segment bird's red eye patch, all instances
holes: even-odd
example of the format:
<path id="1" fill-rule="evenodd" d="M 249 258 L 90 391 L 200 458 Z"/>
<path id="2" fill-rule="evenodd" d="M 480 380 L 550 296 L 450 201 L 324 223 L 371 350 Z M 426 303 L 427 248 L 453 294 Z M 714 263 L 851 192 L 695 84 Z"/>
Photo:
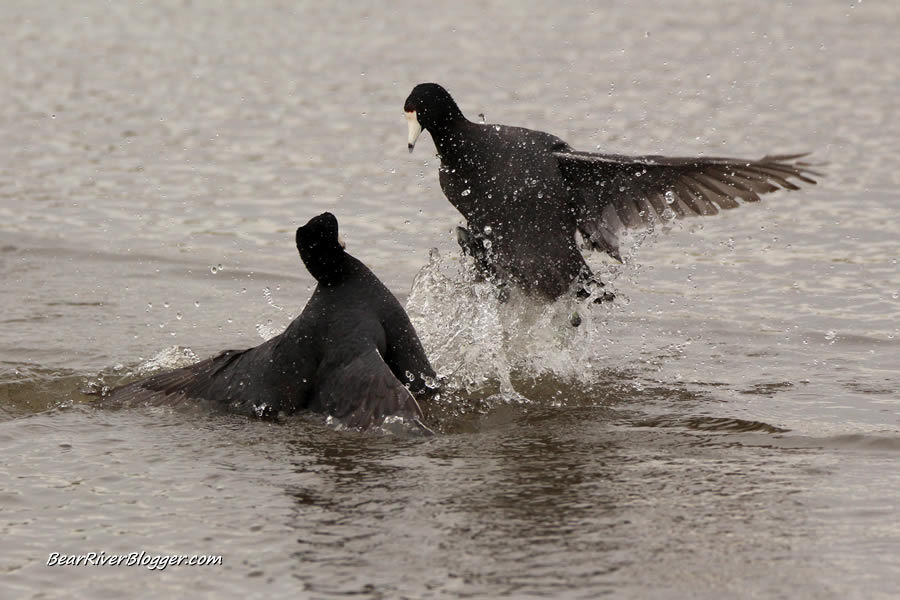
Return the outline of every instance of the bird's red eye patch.
<path id="1" fill-rule="evenodd" d="M 416 110 L 414 105 L 410 103 L 406 103 L 404 107 L 404 111 L 408 113 L 410 112 L 414 112 Z"/>

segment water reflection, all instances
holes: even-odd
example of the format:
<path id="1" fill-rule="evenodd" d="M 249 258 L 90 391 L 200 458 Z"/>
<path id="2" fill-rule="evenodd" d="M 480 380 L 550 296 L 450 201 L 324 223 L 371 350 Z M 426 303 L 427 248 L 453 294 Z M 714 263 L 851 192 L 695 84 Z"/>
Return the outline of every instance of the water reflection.
<path id="1" fill-rule="evenodd" d="M 781 569 L 773 560 L 790 555 L 794 537 L 803 529 L 803 509 L 790 498 L 809 484 L 805 453 L 744 445 L 728 436 L 627 424 L 618 413 L 603 407 L 583 407 L 561 411 L 536 411 L 482 433 L 444 435 L 432 440 L 402 442 L 332 433 L 292 442 L 293 460 L 299 478 L 316 477 L 309 485 L 286 487 L 297 506 L 290 523 L 298 533 L 294 572 L 311 593 L 425 594 L 431 585 L 467 594 L 555 596 L 569 589 L 601 591 L 648 590 L 642 582 L 677 581 L 682 590 L 707 585 L 710 573 L 737 590 L 740 582 L 763 573 L 751 563 L 767 564 L 774 580 L 802 588 L 797 559 Z M 733 551 L 737 539 L 742 546 L 740 553 Z"/>

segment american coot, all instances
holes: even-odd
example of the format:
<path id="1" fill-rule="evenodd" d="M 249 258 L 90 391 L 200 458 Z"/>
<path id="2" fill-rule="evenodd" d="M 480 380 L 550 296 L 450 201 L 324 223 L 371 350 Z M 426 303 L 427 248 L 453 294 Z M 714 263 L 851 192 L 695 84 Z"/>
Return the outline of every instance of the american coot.
<path id="1" fill-rule="evenodd" d="M 443 193 L 468 221 L 469 230 L 458 231 L 460 244 L 486 270 L 503 282 L 511 282 L 530 294 L 555 299 L 573 288 L 574 281 L 585 283 L 593 279 L 575 240 L 576 230 L 590 248 L 603 251 L 620 261 L 618 235 L 622 229 L 645 226 L 662 219 L 709 214 L 739 206 L 737 201 L 758 202 L 760 194 L 780 189 L 799 189 L 790 179 L 814 183 L 807 163 L 797 162 L 804 154 L 768 156 L 758 160 L 723 158 L 675 158 L 659 156 L 625 156 L 574 151 L 565 141 L 544 132 L 515 127 L 474 123 L 466 119 L 449 93 L 438 84 L 426 83 L 414 87 L 404 106 L 409 127 L 408 145 L 410 153 L 423 129 L 430 132 L 441 160 L 439 178 Z M 477 246 L 488 246 L 486 253 Z"/>
<path id="2" fill-rule="evenodd" d="M 348 426 L 363 429 L 382 423 L 386 416 L 400 416 L 427 432 L 420 408 L 414 396 L 428 392 L 426 381 L 436 377 L 409 318 L 395 297 L 364 264 L 347 253 L 338 237 L 338 222 L 331 213 L 323 213 L 296 230 L 296 243 L 303 262 L 318 284 L 302 313 L 281 334 L 256 347 L 241 351 L 230 350 L 190 366 L 158 374 L 113 390 L 104 402 L 115 405 L 154 404 L 178 404 L 191 400 L 205 400 L 234 412 L 264 417 L 310 409 L 332 415 Z"/>

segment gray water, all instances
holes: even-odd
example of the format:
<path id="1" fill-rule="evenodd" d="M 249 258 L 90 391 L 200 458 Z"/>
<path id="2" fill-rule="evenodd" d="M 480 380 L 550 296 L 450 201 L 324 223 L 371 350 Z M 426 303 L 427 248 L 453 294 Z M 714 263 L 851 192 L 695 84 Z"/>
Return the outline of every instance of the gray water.
<path id="1" fill-rule="evenodd" d="M 240 597 L 355 597 L 890 598 L 900 589 L 900 229 L 898 225 L 900 12 L 892 2 L 669 3 L 379 3 L 206 2 L 103 3 L 80 0 L 62 3 L 0 2 L 0 455 L 0 594 L 3 598 Z M 488 290 L 468 280 L 450 232 L 461 220 L 439 191 L 436 160 L 427 133 L 409 156 L 401 104 L 414 84 L 431 80 L 447 85 L 469 117 L 548 130 L 580 149 L 616 152 L 748 156 L 810 150 L 828 175 L 816 186 L 634 240 L 624 268 L 593 259 L 619 297 L 611 306 L 497 304 Z M 164 409 L 100 410 L 82 392 L 150 369 L 258 343 L 297 316 L 313 287 L 293 247 L 293 229 L 324 209 L 337 213 L 349 250 L 362 259 L 405 301 L 445 386 L 427 414 L 440 435 L 426 440 L 335 431 L 314 414 L 274 423 Z M 221 567 L 47 567 L 49 554 L 133 553 L 223 555 Z M 577 331 L 565 323 L 576 307 L 585 319 Z"/>

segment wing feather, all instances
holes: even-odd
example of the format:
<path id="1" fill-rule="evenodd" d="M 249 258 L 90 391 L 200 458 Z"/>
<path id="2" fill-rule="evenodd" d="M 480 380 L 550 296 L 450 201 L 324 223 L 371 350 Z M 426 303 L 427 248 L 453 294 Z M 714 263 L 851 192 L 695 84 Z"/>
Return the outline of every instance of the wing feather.
<path id="1" fill-rule="evenodd" d="M 584 237 L 591 240 L 595 248 L 618 257 L 618 235 L 622 229 L 646 226 L 659 218 L 668 208 L 678 217 L 715 215 L 722 209 L 734 209 L 744 202 L 758 202 L 761 195 L 781 189 L 798 190 L 798 183 L 816 184 L 814 177 L 822 175 L 802 160 L 807 154 L 768 155 L 758 160 L 750 160 L 712 157 L 700 158 L 652 156 L 627 156 L 574 151 L 566 147 L 554 152 L 566 183 L 572 192 L 577 227 Z"/>
<path id="2" fill-rule="evenodd" d="M 345 364 L 330 370 L 318 385 L 316 402 L 329 414 L 333 415 L 347 426 L 364 430 L 382 424 L 387 416 L 399 416 L 412 425 L 425 432 L 431 433 L 424 424 L 421 408 L 410 391 L 394 375 L 376 348 L 372 346 Z"/>

